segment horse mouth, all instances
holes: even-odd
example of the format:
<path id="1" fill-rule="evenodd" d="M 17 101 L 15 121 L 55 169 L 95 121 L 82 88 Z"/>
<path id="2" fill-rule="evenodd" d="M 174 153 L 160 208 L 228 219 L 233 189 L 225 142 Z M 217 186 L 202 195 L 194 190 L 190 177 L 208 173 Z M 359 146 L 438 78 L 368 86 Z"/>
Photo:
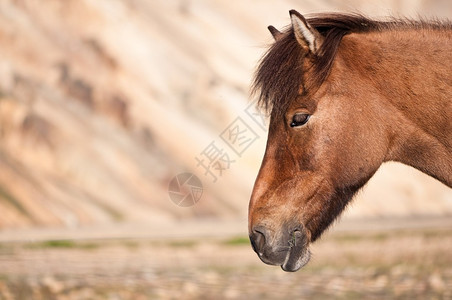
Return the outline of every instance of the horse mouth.
<path id="1" fill-rule="evenodd" d="M 309 261 L 311 255 L 309 249 L 309 240 L 307 232 L 303 225 L 299 224 L 295 230 L 281 230 L 286 234 L 279 234 L 276 238 L 270 239 L 269 231 L 259 227 L 257 227 L 250 236 L 250 238 L 253 249 L 258 255 L 262 262 L 271 265 L 279 265 L 285 272 L 294 272 L 306 265 Z"/>
<path id="2" fill-rule="evenodd" d="M 290 272 L 296 272 L 308 263 L 310 259 L 311 255 L 310 250 L 306 248 L 302 250 L 298 249 L 291 249 L 285 253 L 285 256 L 280 256 L 280 262 L 272 260 L 277 258 L 275 257 L 269 258 L 261 253 L 257 255 L 265 264 L 272 265 L 280 265 L 283 271 Z"/>
<path id="3" fill-rule="evenodd" d="M 281 267 L 284 271 L 290 272 L 294 272 L 298 270 L 309 262 L 310 258 L 310 252 L 308 246 L 306 242 L 306 237 L 300 230 L 296 230 L 292 233 L 292 237 L 289 241 L 289 248 L 286 254 L 285 259 Z"/>
<path id="4" fill-rule="evenodd" d="M 286 271 L 287 272 L 293 272 L 297 271 L 308 263 L 310 259 L 311 254 L 308 248 L 300 249 L 302 250 L 297 252 L 298 248 L 297 250 L 292 248 L 292 249 L 287 252 L 286 258 L 284 262 L 281 266 L 282 270 Z"/>

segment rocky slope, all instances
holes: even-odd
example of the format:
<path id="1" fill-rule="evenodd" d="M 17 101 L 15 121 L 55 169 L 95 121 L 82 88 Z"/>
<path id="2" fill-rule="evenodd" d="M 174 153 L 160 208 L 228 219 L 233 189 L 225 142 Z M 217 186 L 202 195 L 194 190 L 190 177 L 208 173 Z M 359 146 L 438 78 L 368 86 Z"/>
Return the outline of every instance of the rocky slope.
<path id="1" fill-rule="evenodd" d="M 270 23 L 279 27 L 288 23 L 288 10 L 293 7 L 305 12 L 358 9 L 373 15 L 385 15 L 390 11 L 411 13 L 422 12 L 426 15 L 451 16 L 451 5 L 446 1 L 435 3 L 420 1 L 415 5 L 410 1 L 386 1 L 378 7 L 353 1 L 305 1 L 261 2 L 243 1 L 232 4 L 224 0 L 175 1 L 115 0 L 20 1 L 6 0 L 0 2 L 0 228 L 28 227 L 37 225 L 74 227 L 91 224 L 112 224 L 118 222 L 142 222 L 160 225 L 182 219 L 205 218 L 245 220 L 248 199 L 264 149 L 266 133 L 249 102 L 248 89 L 254 66 L 271 40 L 265 28 Z M 452 193 L 442 185 L 411 169 L 393 165 L 382 170 L 359 197 L 349 213 L 354 216 L 367 216 L 425 214 L 448 214 L 452 212 Z M 191 208 L 180 208 L 170 201 L 167 191 L 170 180 L 180 172 L 193 172 L 202 180 L 204 191 L 200 202 Z M 233 153 L 223 139 L 226 131 L 237 117 L 255 133 L 253 142 L 241 154 Z M 229 155 L 215 172 L 217 180 L 204 171 L 197 160 L 212 143 Z"/>

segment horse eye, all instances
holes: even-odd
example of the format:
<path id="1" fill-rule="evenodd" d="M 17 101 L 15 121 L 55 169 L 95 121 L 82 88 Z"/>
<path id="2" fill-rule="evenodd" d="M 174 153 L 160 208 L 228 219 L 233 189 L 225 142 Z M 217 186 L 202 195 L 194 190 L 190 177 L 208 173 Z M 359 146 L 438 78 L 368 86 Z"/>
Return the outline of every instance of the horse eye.
<path id="1" fill-rule="evenodd" d="M 305 113 L 298 113 L 293 116 L 292 121 L 290 124 L 291 127 L 298 127 L 303 125 L 307 123 L 310 117 L 310 115 Z"/>

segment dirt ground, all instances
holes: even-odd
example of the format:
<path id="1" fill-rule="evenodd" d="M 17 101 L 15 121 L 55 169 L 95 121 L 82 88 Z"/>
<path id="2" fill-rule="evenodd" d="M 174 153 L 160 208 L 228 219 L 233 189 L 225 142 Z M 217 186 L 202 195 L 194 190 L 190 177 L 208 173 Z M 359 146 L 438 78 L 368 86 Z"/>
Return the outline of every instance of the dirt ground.
<path id="1" fill-rule="evenodd" d="M 452 226 L 429 228 L 412 226 L 408 228 L 369 230 L 339 230 L 328 233 L 312 247 L 313 257 L 306 267 L 295 273 L 285 273 L 280 268 L 263 264 L 252 251 L 246 236 L 232 236 L 221 238 L 197 238 L 158 240 L 147 238 L 91 240 L 42 240 L 31 242 L 1 242 L 0 247 L 0 299 L 320 299 L 327 298 L 344 299 L 452 299 Z"/>

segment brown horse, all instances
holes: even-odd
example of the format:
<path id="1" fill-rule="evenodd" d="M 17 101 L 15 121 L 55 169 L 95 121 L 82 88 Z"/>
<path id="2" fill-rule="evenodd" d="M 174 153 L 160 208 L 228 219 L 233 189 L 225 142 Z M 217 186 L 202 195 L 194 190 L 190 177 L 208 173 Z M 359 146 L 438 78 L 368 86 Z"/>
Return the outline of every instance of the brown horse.
<path id="1" fill-rule="evenodd" d="M 325 14 L 306 19 L 296 11 L 291 10 L 291 27 L 281 32 L 270 26 L 275 42 L 260 62 L 254 82 L 254 91 L 259 95 L 260 104 L 270 112 L 269 134 L 265 155 L 254 187 L 249 206 L 249 230 L 252 246 L 263 262 L 274 265 L 281 265 L 284 271 L 296 271 L 307 263 L 310 256 L 309 247 L 344 209 L 352 197 L 373 175 L 384 161 L 397 161 L 412 166 L 452 187 L 452 24 L 443 22 L 411 21 L 407 20 L 375 21 L 359 15 Z"/>

